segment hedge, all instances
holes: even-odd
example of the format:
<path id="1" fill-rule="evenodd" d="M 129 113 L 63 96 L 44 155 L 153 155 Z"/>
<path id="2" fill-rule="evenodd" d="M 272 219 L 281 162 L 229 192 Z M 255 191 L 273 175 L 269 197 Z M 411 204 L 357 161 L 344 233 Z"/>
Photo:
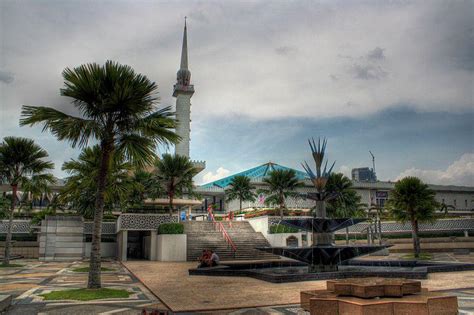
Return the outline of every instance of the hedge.
<path id="1" fill-rule="evenodd" d="M 270 228 L 270 234 L 287 233 L 295 233 L 300 231 L 296 228 L 284 225 L 271 225 Z"/>
<path id="2" fill-rule="evenodd" d="M 180 223 L 162 223 L 164 224 L 160 224 L 158 228 L 158 234 L 183 234 L 184 232 L 184 225 Z"/>

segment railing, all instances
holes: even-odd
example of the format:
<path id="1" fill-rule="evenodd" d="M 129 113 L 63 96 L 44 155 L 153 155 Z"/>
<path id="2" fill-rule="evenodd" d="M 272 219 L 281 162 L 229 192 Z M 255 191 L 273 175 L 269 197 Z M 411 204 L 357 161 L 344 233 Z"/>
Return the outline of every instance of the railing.
<path id="1" fill-rule="evenodd" d="M 235 258 L 235 254 L 237 250 L 237 249 L 236 245 L 234 243 L 226 230 L 222 222 L 215 220 L 214 216 L 210 207 L 208 209 L 208 213 L 211 218 L 211 219 L 216 230 L 217 230 L 222 233 L 224 239 L 230 248 L 232 249 Z"/>

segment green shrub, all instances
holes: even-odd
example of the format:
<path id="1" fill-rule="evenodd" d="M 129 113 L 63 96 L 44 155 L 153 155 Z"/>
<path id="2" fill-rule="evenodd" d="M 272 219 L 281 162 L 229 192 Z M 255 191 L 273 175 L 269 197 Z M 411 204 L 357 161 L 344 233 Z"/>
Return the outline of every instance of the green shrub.
<path id="1" fill-rule="evenodd" d="M 100 299 L 112 299 L 110 298 L 119 299 L 124 299 L 129 297 L 130 294 L 131 293 L 125 290 L 119 289 L 99 288 L 101 289 L 82 289 L 62 290 L 54 291 L 44 294 L 40 295 L 46 300 L 73 300 L 86 301 Z"/>
<path id="2" fill-rule="evenodd" d="M 164 224 L 160 224 L 158 228 L 158 234 L 183 234 L 184 232 L 184 225 L 180 223 L 162 223 Z"/>
<path id="3" fill-rule="evenodd" d="M 296 228 L 284 225 L 271 225 L 270 228 L 270 234 L 285 233 L 295 233 L 300 231 Z"/>

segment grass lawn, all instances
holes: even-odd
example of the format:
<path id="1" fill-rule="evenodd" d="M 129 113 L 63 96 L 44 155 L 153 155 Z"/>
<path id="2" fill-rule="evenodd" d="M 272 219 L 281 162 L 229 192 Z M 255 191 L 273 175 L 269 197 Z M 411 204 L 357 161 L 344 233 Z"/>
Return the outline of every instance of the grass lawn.
<path id="1" fill-rule="evenodd" d="M 2 263 L 1 265 L 0 263 L 0 268 L 14 268 L 23 267 L 23 265 L 19 264 L 9 264 L 7 265 Z"/>
<path id="2" fill-rule="evenodd" d="M 88 266 L 86 267 L 80 267 L 72 269 L 73 272 L 89 272 L 90 268 Z M 115 271 L 115 269 L 105 268 L 107 267 L 101 267 L 101 271 L 107 272 L 108 271 Z"/>
<path id="3" fill-rule="evenodd" d="M 430 260 L 432 259 L 432 255 L 429 253 L 420 253 L 419 257 L 417 258 L 416 259 L 413 253 L 410 254 L 408 254 L 401 256 L 402 259 L 413 260 L 413 259 L 424 260 Z"/>
<path id="4" fill-rule="evenodd" d="M 73 300 L 86 301 L 99 299 L 120 298 L 128 298 L 130 294 L 128 291 L 119 289 L 99 288 L 101 289 L 77 289 L 69 290 L 53 291 L 49 293 L 43 294 L 40 296 L 44 297 L 44 300 Z"/>

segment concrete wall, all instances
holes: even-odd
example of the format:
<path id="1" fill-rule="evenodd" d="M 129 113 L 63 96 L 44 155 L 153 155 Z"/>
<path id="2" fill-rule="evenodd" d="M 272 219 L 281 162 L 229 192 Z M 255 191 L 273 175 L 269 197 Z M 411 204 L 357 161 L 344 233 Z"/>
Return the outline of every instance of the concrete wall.
<path id="1" fill-rule="evenodd" d="M 101 245 L 101 256 L 107 258 L 111 257 L 113 258 L 117 257 L 117 247 L 118 249 L 117 243 L 113 242 L 102 242 Z M 84 256 L 86 257 L 90 257 L 91 249 L 91 244 L 92 243 L 88 242 L 84 244 Z"/>
<path id="2" fill-rule="evenodd" d="M 19 255 L 29 259 L 37 259 L 39 256 L 39 246 L 38 242 L 30 241 L 14 241 L 12 242 L 11 253 L 13 255 Z M 5 249 L 4 248 L 4 242 L 0 242 L 0 254 L 4 255 L 3 254 Z"/>
<path id="3" fill-rule="evenodd" d="M 157 236 L 156 248 L 157 258 L 158 261 L 187 261 L 187 241 L 186 234 L 161 234 Z"/>
<path id="4" fill-rule="evenodd" d="M 262 217 L 258 217 L 246 219 L 250 224 L 252 227 L 256 232 L 260 232 L 267 238 L 268 233 L 269 235 L 269 227 L 268 216 L 260 216 Z"/>
<path id="5" fill-rule="evenodd" d="M 74 260 L 79 260 L 83 258 L 84 254 L 83 236 L 84 228 L 84 223 L 82 217 L 64 216 L 47 216 L 45 220 L 42 221 L 41 226 L 39 242 L 39 260 L 46 260 L 63 261 Z"/>
<path id="6" fill-rule="evenodd" d="M 287 239 L 292 236 L 297 238 L 298 242 L 298 247 L 302 247 L 302 233 L 300 232 L 298 233 L 282 233 L 268 234 L 266 237 L 272 247 L 286 247 L 287 245 Z"/>

